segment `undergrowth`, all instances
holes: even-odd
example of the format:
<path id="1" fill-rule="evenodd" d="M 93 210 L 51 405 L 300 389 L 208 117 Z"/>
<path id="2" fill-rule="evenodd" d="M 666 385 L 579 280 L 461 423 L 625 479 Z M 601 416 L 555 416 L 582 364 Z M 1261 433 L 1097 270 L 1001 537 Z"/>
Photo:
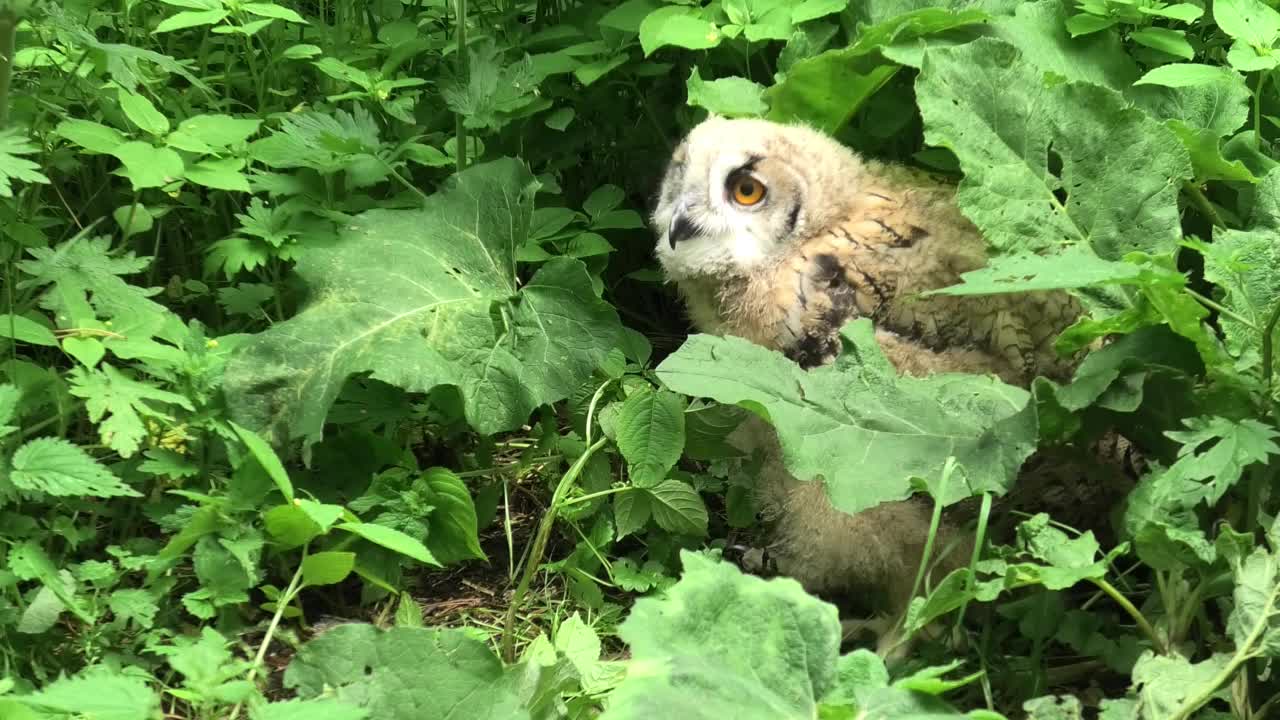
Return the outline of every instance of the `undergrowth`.
<path id="1" fill-rule="evenodd" d="M 1280 59 L 1280 12 L 1261 0 L 712 1 L 446 0 L 0 0 L 0 715 L 3 719 L 675 717 L 1258 719 L 1280 714 L 1280 528 L 1277 512 L 1276 330 L 1280 314 L 1280 101 L 1272 75 Z M 845 328 L 846 352 L 835 365 L 806 373 L 779 355 L 731 338 L 693 337 L 656 266 L 644 214 L 672 145 L 707 113 L 813 124 L 866 155 L 910 164 L 955 179 L 962 208 L 990 241 L 995 261 L 945 292 L 978 294 L 1066 288 L 1088 309 L 1056 342 L 1063 352 L 1094 347 L 1069 383 L 1038 379 L 1028 391 L 976 377 L 913 381 L 882 371 L 866 320 Z M 898 663 L 843 643 L 835 608 L 786 579 L 757 579 L 726 561 L 765 538 L 751 491 L 763 457 L 742 453 L 728 436 L 750 411 L 774 422 L 789 465 L 821 476 L 846 510 L 924 492 L 940 507 L 975 497 L 982 553 L 948 577 L 917 577 L 918 595 L 899 632 L 918 641 Z M 1015 466 L 1037 448 L 1075 453 L 1116 432 L 1143 451 L 1139 477 L 1094 533 L 1042 512 L 998 529 L 990 508 L 1015 487 Z M 951 403 L 945 393 L 990 393 L 991 402 Z M 829 445 L 800 442 L 820 419 Z M 870 396 L 903 417 L 867 416 Z"/>

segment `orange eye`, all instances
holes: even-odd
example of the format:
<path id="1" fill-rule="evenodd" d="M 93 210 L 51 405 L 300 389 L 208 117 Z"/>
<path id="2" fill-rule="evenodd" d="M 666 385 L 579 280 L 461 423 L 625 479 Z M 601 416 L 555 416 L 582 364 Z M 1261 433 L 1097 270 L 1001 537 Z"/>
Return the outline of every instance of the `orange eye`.
<path id="1" fill-rule="evenodd" d="M 734 201 L 738 204 L 744 206 L 754 206 L 763 200 L 766 194 L 766 189 L 763 183 L 751 175 L 743 174 L 731 180 L 731 194 Z"/>

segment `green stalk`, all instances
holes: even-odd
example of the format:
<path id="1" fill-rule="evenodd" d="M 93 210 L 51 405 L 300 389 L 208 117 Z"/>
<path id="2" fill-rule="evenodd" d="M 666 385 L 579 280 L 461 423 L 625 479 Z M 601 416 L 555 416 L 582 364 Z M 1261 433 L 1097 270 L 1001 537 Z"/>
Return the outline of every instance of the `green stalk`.
<path id="1" fill-rule="evenodd" d="M 285 611 L 302 588 L 302 570 L 303 564 L 301 560 L 287 588 L 276 600 L 277 607 L 249 670 L 246 678 L 249 683 L 253 683 L 259 670 L 263 665 L 265 657 Z M 234 706 L 228 720 L 237 720 L 244 704 L 242 700 Z M 304 547 L 302 559 L 305 560 L 307 553 Z"/>
<path id="2" fill-rule="evenodd" d="M 467 7 L 467 0 L 456 0 L 456 36 L 458 59 L 459 77 L 461 84 L 469 83 L 469 60 L 467 54 L 467 33 L 466 29 Z M 466 130 L 463 116 L 459 113 L 455 118 L 455 128 L 457 169 L 460 173 L 467 168 Z"/>
<path id="3" fill-rule="evenodd" d="M 507 663 L 515 662 L 514 634 L 515 619 L 524 598 L 540 566 L 552 528 L 559 510 L 563 506 L 565 497 L 593 455 L 607 443 L 607 437 L 601 437 L 583 452 L 561 479 L 554 490 L 550 505 L 540 521 L 529 556 L 526 558 L 520 582 L 513 594 L 505 617 L 502 638 L 502 654 Z"/>
<path id="4" fill-rule="evenodd" d="M 8 98 L 11 80 L 12 61 L 16 51 L 16 30 L 19 19 L 15 11 L 9 7 L 0 7 L 0 131 L 8 125 Z"/>
<path id="5" fill-rule="evenodd" d="M 1140 611 L 1110 583 L 1103 579 L 1093 579 L 1091 581 L 1121 607 L 1135 622 L 1152 644 L 1158 654 L 1167 655 L 1168 649 L 1154 628 Z"/>

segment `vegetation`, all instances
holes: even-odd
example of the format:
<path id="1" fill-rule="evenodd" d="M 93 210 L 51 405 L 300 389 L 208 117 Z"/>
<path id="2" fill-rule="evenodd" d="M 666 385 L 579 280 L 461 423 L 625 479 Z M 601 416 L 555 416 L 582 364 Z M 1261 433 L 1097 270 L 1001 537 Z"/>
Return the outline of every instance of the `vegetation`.
<path id="1" fill-rule="evenodd" d="M 1280 547 L 1276 331 L 1280 316 L 1280 98 L 1271 77 L 1280 61 L 1280 13 L 1264 0 L 798 0 L 493 0 L 0 0 L 0 718 L 339 720 L 366 718 L 1104 718 L 1108 720 L 1260 719 L 1280 714 Z M 776 354 L 731 338 L 692 337 L 655 265 L 642 215 L 674 142 L 707 112 L 812 123 L 864 153 L 954 176 L 962 207 L 989 239 L 997 260 L 947 292 L 981 294 L 1065 287 L 1083 299 L 1089 314 L 1057 339 L 1064 353 L 1106 338 L 1065 385 L 1039 378 L 1029 391 L 977 377 L 903 380 L 886 371 L 864 320 L 849 324 L 838 363 L 806 373 Z M 976 497 L 982 554 L 947 578 L 925 577 L 901 633 L 921 641 L 897 664 L 842 643 L 836 609 L 788 580 L 755 578 L 722 559 L 763 536 L 750 493 L 759 462 L 725 441 L 747 412 L 768 410 L 792 469 L 822 477 L 850 511 L 919 491 L 941 506 Z M 1035 447 L 1078 450 L 1114 430 L 1143 448 L 1146 467 L 1102 533 L 1081 532 L 1040 512 L 1001 534 L 990 511 Z M 798 442 L 818 419 L 841 440 L 821 448 Z M 868 416 L 872 392 L 904 417 Z M 867 426 L 897 428 L 892 448 Z"/>

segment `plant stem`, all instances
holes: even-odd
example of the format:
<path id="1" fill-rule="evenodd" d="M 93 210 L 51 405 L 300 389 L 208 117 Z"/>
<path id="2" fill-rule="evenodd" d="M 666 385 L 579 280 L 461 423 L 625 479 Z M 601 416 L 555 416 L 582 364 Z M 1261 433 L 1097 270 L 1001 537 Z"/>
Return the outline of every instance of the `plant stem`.
<path id="1" fill-rule="evenodd" d="M 1191 198 L 1193 202 L 1202 213 L 1209 219 L 1213 226 L 1220 228 L 1227 227 L 1210 201 L 1198 185 L 1189 181 L 1183 182 L 1183 189 Z"/>
<path id="2" fill-rule="evenodd" d="M 456 38 L 458 58 L 459 77 L 461 85 L 469 83 L 469 60 L 467 54 L 467 34 L 466 30 L 467 8 L 467 0 L 456 0 Z M 455 117 L 456 158 L 457 170 L 461 173 L 467 166 L 466 130 L 463 117 L 459 112 Z"/>
<path id="3" fill-rule="evenodd" d="M 0 131 L 8 125 L 8 100 L 11 78 L 12 61 L 16 50 L 16 29 L 19 19 L 13 10 L 5 8 L 0 10 Z"/>
<path id="4" fill-rule="evenodd" d="M 1113 586 L 1104 579 L 1098 578 L 1091 581 L 1118 604 L 1135 622 L 1152 643 L 1157 652 L 1163 655 L 1168 653 L 1168 649 L 1149 622 L 1136 607 Z"/>
<path id="5" fill-rule="evenodd" d="M 1280 320 L 1280 301 L 1273 308 L 1265 326 L 1262 330 L 1262 374 L 1265 387 L 1270 391 L 1273 373 L 1274 347 L 1273 338 L 1277 324 Z"/>
<path id="6" fill-rule="evenodd" d="M 271 642 L 282 618 L 285 610 L 299 591 L 302 578 L 302 562 L 300 561 L 287 589 L 276 600 L 277 607 L 246 678 L 249 683 L 253 683 L 259 669 L 262 665 Z M 236 704 L 229 716 L 229 720 L 237 720 L 243 705 L 243 701 Z M 306 552 L 304 548 L 303 557 L 306 558 Z"/>
<path id="7" fill-rule="evenodd" d="M 1182 289 L 1203 305 L 1257 332 L 1260 331 L 1254 323 L 1246 318 L 1215 301 L 1189 288 Z"/>
<path id="8" fill-rule="evenodd" d="M 1261 147 L 1262 140 L 1261 135 L 1261 103 L 1262 91 L 1268 76 L 1268 71 L 1264 70 L 1259 73 L 1258 81 L 1254 93 L 1254 124 L 1255 142 L 1258 147 Z"/>
<path id="9" fill-rule="evenodd" d="M 607 443 L 607 437 L 601 437 L 583 452 L 560 480 L 555 489 L 550 503 L 538 526 L 530 554 L 526 559 L 520 582 L 513 594 L 505 617 L 502 638 L 502 654 L 507 663 L 515 662 L 514 633 L 514 626 L 517 613 L 536 573 L 540 566 L 547 542 L 559 509 L 563 504 L 564 498 L 593 455 Z"/>
<path id="10" fill-rule="evenodd" d="M 975 532 L 974 543 L 969 566 L 969 574 L 966 585 L 966 595 L 957 613 L 956 621 L 954 626 L 957 630 L 961 627 L 971 596 L 976 579 L 976 565 L 980 559 L 992 505 L 992 498 L 991 493 L 987 492 L 982 495 L 982 502 L 978 518 L 978 525 Z"/>

